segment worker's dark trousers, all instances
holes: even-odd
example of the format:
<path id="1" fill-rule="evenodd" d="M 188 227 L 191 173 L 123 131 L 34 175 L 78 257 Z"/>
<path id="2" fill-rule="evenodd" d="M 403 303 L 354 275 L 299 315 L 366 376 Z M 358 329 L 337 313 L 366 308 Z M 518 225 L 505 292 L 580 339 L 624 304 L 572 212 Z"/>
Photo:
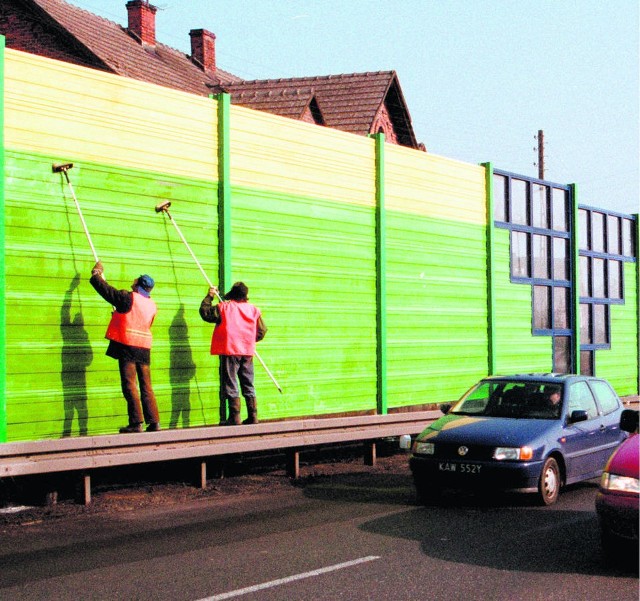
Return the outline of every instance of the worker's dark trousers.
<path id="1" fill-rule="evenodd" d="M 253 356 L 236 356 L 220 355 L 219 373 L 220 379 L 220 397 L 229 399 L 236 398 L 240 396 L 238 389 L 238 379 L 240 384 L 240 388 L 243 397 L 255 397 Z"/>
<path id="2" fill-rule="evenodd" d="M 156 399 L 151 385 L 150 366 L 143 364 L 119 359 L 119 366 L 122 391 L 127 403 L 129 425 L 138 425 L 144 421 L 148 424 L 159 423 L 159 417 Z"/>

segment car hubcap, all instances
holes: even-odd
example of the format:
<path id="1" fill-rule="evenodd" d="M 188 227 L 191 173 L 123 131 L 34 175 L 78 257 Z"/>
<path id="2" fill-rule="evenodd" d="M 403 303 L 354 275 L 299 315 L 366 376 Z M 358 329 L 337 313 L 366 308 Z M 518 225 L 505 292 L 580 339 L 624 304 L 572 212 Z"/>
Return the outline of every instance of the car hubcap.
<path id="1" fill-rule="evenodd" d="M 554 496 L 557 486 L 557 477 L 555 471 L 552 469 L 547 469 L 545 476 L 544 485 L 547 496 Z"/>

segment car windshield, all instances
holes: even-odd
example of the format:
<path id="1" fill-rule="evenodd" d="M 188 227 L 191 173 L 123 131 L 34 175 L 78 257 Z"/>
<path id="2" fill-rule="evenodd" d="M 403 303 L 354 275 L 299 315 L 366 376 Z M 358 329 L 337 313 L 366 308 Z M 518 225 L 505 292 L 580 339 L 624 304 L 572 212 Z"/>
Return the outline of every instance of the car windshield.
<path id="1" fill-rule="evenodd" d="M 465 415 L 515 418 L 528 419 L 556 419 L 560 417 L 563 397 L 563 386 L 543 382 L 503 381 L 482 381 L 468 392 L 451 410 L 452 414 Z"/>

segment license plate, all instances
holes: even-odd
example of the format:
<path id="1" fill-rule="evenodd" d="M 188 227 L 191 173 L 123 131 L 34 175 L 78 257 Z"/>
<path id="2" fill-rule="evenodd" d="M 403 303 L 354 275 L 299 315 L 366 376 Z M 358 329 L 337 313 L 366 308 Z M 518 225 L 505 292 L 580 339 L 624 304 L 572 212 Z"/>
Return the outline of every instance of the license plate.
<path id="1" fill-rule="evenodd" d="M 464 474 L 479 474 L 482 466 L 478 464 L 462 463 L 439 462 L 438 467 L 439 471 L 446 472 L 450 472 Z"/>

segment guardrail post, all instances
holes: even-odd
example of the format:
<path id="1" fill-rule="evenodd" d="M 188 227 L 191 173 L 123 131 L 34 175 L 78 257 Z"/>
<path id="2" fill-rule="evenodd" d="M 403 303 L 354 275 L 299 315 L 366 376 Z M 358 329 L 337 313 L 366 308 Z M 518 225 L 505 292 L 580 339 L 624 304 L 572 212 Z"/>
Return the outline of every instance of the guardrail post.
<path id="1" fill-rule="evenodd" d="M 299 462 L 300 452 L 296 449 L 286 451 L 286 472 L 289 477 L 293 479 L 298 479 L 300 476 L 300 460 Z"/>
<path id="2" fill-rule="evenodd" d="M 364 464 L 368 466 L 375 466 L 377 458 L 376 449 L 376 441 L 368 441 L 364 443 Z"/>
<path id="3" fill-rule="evenodd" d="M 81 486 L 82 496 L 81 496 L 83 504 L 87 506 L 91 504 L 91 477 L 89 472 L 84 472 L 81 476 Z"/>
<path id="4" fill-rule="evenodd" d="M 199 487 L 204 491 L 207 487 L 207 467 L 206 460 L 202 460 L 200 464 L 200 480 Z"/>

